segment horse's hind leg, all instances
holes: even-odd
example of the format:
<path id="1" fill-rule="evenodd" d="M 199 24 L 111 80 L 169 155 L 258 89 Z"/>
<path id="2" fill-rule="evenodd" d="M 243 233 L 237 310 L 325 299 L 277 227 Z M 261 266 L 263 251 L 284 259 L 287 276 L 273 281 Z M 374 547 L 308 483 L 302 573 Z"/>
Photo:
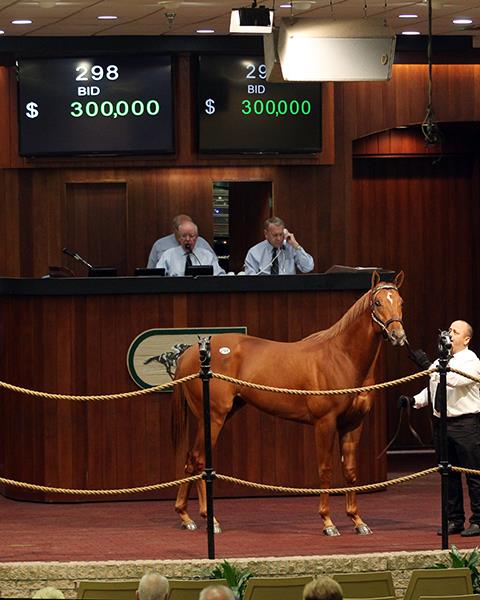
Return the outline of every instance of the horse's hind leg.
<path id="1" fill-rule="evenodd" d="M 188 500 L 192 484 L 191 482 L 187 482 L 180 485 L 177 494 L 175 505 L 175 510 L 179 516 L 182 522 L 182 528 L 189 530 L 193 530 L 197 529 L 197 525 L 187 512 Z M 190 451 L 187 456 L 187 462 L 185 468 L 185 474 L 189 476 L 197 474 L 192 472 L 192 463 L 190 453 Z"/>
<path id="2" fill-rule="evenodd" d="M 199 510 L 200 514 L 203 518 L 207 518 L 207 506 L 206 487 L 206 483 L 203 479 L 196 482 L 197 486 L 197 491 L 199 503 Z M 214 533 L 221 533 L 222 530 L 220 525 L 214 515 L 213 519 L 214 529 Z"/>
<path id="3" fill-rule="evenodd" d="M 330 487 L 332 479 L 332 459 L 335 428 L 335 421 L 323 419 L 315 423 L 315 437 L 319 475 L 320 487 L 327 490 Z M 319 509 L 319 513 L 323 521 L 323 533 L 328 536 L 336 536 L 340 535 L 339 531 L 331 519 L 328 494 L 321 494 Z"/>
<path id="4" fill-rule="evenodd" d="M 357 451 L 362 429 L 362 424 L 356 429 L 347 433 L 340 432 L 340 445 L 342 456 L 342 465 L 344 477 L 348 486 L 355 486 L 357 482 Z M 357 533 L 363 535 L 371 534 L 372 532 L 368 525 L 363 521 L 358 512 L 357 495 L 355 491 L 346 492 L 346 512 L 353 522 Z"/>

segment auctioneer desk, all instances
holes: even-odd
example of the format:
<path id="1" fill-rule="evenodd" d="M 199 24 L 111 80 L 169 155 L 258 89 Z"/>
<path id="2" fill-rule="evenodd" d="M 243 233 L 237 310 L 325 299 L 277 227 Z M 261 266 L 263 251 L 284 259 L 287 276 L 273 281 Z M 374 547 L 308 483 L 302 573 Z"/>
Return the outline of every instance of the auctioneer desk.
<path id="1" fill-rule="evenodd" d="M 134 277 L 130 278 L 0 279 L 0 380 L 26 388 L 60 394 L 88 395 L 111 394 L 139 389 L 127 370 L 127 354 L 132 343 L 141 333 L 152 329 L 212 327 L 246 327 L 250 335 L 292 342 L 333 324 L 370 286 L 370 273 L 287 276 L 171 278 Z M 171 393 L 165 392 L 132 398 L 90 402 L 44 399 L 1 390 L 0 395 L 0 474 L 5 478 L 51 486 L 77 489 L 122 488 L 170 481 L 183 474 L 184 455 L 175 457 L 170 437 Z M 313 428 L 271 417 L 247 406 L 226 424 L 213 457 L 215 471 L 258 482 L 305 487 L 318 487 Z M 359 481 L 363 483 L 383 480 L 386 475 L 386 460 L 376 458 L 385 444 L 385 404 L 377 401 L 365 425 L 360 453 Z M 10 498 L 46 501 L 80 501 L 86 497 L 34 492 L 6 485 L 0 491 Z M 216 483 L 215 495 L 255 495 L 249 488 Z M 176 487 L 143 498 L 175 497 Z M 339 457 L 335 466 L 334 485 L 342 485 Z"/>

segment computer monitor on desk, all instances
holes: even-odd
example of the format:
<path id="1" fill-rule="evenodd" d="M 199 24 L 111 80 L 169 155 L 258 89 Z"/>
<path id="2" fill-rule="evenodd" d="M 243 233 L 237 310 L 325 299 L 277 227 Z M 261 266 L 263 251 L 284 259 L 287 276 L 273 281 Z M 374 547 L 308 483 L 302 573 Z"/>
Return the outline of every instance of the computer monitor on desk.
<path id="1" fill-rule="evenodd" d="M 193 265 L 191 266 L 187 266 L 185 272 L 185 276 L 191 276 L 195 277 L 198 276 L 213 275 L 213 265 Z"/>
<path id="2" fill-rule="evenodd" d="M 157 276 L 157 277 L 161 276 L 161 277 L 165 276 L 165 269 L 163 268 L 135 268 L 134 275 L 137 276 Z"/>
<path id="3" fill-rule="evenodd" d="M 117 269 L 112 267 L 93 267 L 88 269 L 88 277 L 117 277 Z"/>

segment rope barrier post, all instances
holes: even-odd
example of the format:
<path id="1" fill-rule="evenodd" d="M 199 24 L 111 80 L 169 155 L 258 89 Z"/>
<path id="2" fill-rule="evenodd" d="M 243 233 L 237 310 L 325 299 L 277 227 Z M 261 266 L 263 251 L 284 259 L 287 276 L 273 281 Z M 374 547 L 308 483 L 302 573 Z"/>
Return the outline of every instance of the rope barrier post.
<path id="1" fill-rule="evenodd" d="M 215 559 L 214 527 L 213 488 L 213 482 L 215 478 L 215 473 L 212 466 L 211 424 L 210 405 L 210 380 L 212 376 L 210 360 L 211 358 L 210 343 L 211 337 L 199 337 L 200 368 L 201 367 L 199 375 L 202 381 L 204 424 L 205 465 L 203 477 L 206 483 L 207 521 L 208 555 L 209 559 Z"/>
<path id="2" fill-rule="evenodd" d="M 440 332 L 438 345 L 439 353 L 439 375 L 440 379 L 434 402 L 436 404 L 438 398 L 440 417 L 440 422 L 438 443 L 439 465 L 439 470 L 441 478 L 441 513 L 442 535 L 442 550 L 448 549 L 448 486 L 450 467 L 448 459 L 447 434 L 447 379 L 448 363 L 450 359 L 450 352 L 452 345 L 448 332 Z"/>

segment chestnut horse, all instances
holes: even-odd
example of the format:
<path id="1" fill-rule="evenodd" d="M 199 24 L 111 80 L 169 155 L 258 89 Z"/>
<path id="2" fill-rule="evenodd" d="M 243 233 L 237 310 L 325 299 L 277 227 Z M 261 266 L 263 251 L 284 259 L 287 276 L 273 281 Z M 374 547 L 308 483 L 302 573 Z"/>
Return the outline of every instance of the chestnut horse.
<path id="1" fill-rule="evenodd" d="M 407 343 L 402 321 L 402 300 L 397 290 L 403 281 L 403 272 L 400 272 L 393 283 L 381 282 L 378 273 L 373 273 L 371 289 L 360 298 L 335 325 L 326 330 L 315 333 L 297 342 L 285 343 L 267 340 L 243 334 L 221 334 L 213 336 L 211 342 L 211 370 L 247 382 L 291 389 L 320 390 L 354 388 L 373 384 L 375 369 L 381 346 L 382 336 L 395 346 Z M 332 477 L 332 458 L 335 434 L 338 430 L 342 460 L 343 474 L 348 485 L 356 485 L 356 453 L 362 429 L 362 420 L 371 408 L 372 398 L 368 393 L 341 395 L 295 395 L 262 391 L 213 378 L 210 383 L 211 423 L 212 448 L 227 418 L 247 402 L 270 414 L 314 426 L 320 488 L 330 488 Z M 187 455 L 185 474 L 193 475 L 202 473 L 205 462 L 201 380 L 195 379 L 175 387 L 174 395 L 173 422 L 174 438 L 186 434 L 185 415 L 185 397 L 198 422 L 195 443 Z M 199 349 L 192 345 L 179 359 L 175 375 L 177 379 L 199 371 Z M 185 529 L 196 529 L 196 525 L 186 510 L 191 484 L 185 483 L 179 487 L 175 507 Z M 356 495 L 353 491 L 346 494 L 346 512 L 353 522 L 357 533 L 366 534 L 372 533 L 357 511 Z M 319 512 L 323 521 L 323 531 L 327 536 L 340 535 L 330 516 L 328 494 L 321 494 Z M 201 517 L 206 517 L 205 481 L 197 481 Z M 220 525 L 214 520 L 215 532 L 221 532 Z"/>

